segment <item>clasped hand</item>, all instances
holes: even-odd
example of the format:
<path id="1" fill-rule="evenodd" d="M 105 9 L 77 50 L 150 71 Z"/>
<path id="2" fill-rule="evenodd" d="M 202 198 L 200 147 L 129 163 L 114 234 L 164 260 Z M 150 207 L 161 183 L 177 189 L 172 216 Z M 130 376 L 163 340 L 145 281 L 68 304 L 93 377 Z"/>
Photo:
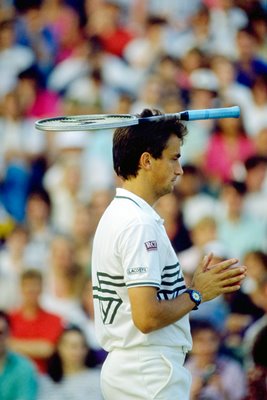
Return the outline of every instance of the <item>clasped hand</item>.
<path id="1" fill-rule="evenodd" d="M 199 291 L 202 295 L 202 302 L 208 301 L 222 294 L 233 292 L 240 289 L 242 281 L 246 275 L 246 267 L 238 265 L 238 259 L 234 258 L 228 259 L 212 265 L 213 254 L 211 253 L 204 257 L 200 264 L 195 271 L 190 287 Z"/>

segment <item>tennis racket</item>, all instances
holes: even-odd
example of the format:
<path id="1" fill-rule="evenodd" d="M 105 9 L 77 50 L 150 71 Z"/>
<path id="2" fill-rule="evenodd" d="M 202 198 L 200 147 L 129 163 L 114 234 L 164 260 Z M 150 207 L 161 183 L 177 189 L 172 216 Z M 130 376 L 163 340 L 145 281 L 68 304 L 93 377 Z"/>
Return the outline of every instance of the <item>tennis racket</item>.
<path id="1" fill-rule="evenodd" d="M 140 118 L 131 114 L 108 114 L 88 115 L 66 116 L 50 118 L 38 120 L 35 124 L 36 128 L 43 131 L 87 131 L 101 129 L 113 129 L 115 128 L 160 121 L 175 120 L 190 121 L 211 119 L 230 118 L 238 118 L 240 115 L 240 109 L 237 105 L 232 107 L 184 111 L 177 113 L 173 113 L 153 116 Z"/>

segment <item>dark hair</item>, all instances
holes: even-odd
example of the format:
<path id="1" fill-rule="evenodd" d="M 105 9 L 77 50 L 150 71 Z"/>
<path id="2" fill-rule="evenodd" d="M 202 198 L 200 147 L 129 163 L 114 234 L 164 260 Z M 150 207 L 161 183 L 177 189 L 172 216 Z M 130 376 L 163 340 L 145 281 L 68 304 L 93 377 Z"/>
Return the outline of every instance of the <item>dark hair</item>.
<path id="1" fill-rule="evenodd" d="M 0 22 L 0 32 L 7 29 L 14 29 L 15 22 L 13 18 L 12 20 L 11 18 L 9 19 L 5 19 Z"/>
<path id="2" fill-rule="evenodd" d="M 31 66 L 24 70 L 20 72 L 17 76 L 18 80 L 29 80 L 34 82 L 37 88 L 41 88 L 45 86 L 44 79 L 41 71 L 38 65 L 36 64 L 32 64 Z"/>
<path id="3" fill-rule="evenodd" d="M 64 373 L 63 369 L 62 360 L 59 353 L 57 348 L 48 360 L 47 367 L 47 373 L 55 383 L 60 383 L 64 377 Z M 62 339 L 63 339 L 64 335 L 70 332 L 75 332 L 79 333 L 84 340 L 84 342 L 88 349 L 85 359 L 84 364 L 86 367 L 91 368 L 95 367 L 97 364 L 97 360 L 94 351 L 90 349 L 87 345 L 87 343 L 84 332 L 77 326 L 72 324 L 65 327 L 60 336 L 58 340 L 57 345 L 58 346 Z"/>
<path id="4" fill-rule="evenodd" d="M 266 351 L 267 341 L 267 326 L 264 326 L 259 332 L 256 337 L 252 348 L 252 355 L 255 365 L 262 366 L 266 368 L 267 368 L 267 355 Z"/>
<path id="5" fill-rule="evenodd" d="M 39 270 L 35 269 L 26 269 L 21 273 L 20 278 L 21 282 L 24 282 L 25 280 L 32 279 L 38 280 L 40 283 L 41 285 L 43 281 L 43 276 L 41 272 Z"/>
<path id="6" fill-rule="evenodd" d="M 235 190 L 235 192 L 241 196 L 245 195 L 247 190 L 247 188 L 245 182 L 233 180 L 229 180 L 224 183 L 224 187 L 229 187 Z"/>
<path id="7" fill-rule="evenodd" d="M 204 319 L 201 319 L 197 320 L 192 320 L 191 323 L 191 329 L 192 335 L 196 334 L 202 331 L 206 331 L 206 330 L 214 332 L 217 335 L 219 335 L 219 332 L 216 326 L 211 321 Z"/>
<path id="8" fill-rule="evenodd" d="M 167 24 L 167 19 L 159 15 L 150 15 L 147 17 L 146 24 L 148 26 L 153 26 L 157 25 L 159 26 L 163 26 Z"/>
<path id="9" fill-rule="evenodd" d="M 0 319 L 6 320 L 5 321 L 8 327 L 10 327 L 10 320 L 8 315 L 5 311 L 1 310 L 0 311 Z"/>
<path id="10" fill-rule="evenodd" d="M 247 158 L 244 163 L 246 170 L 248 171 L 255 168 L 256 167 L 262 164 L 265 164 L 267 167 L 267 157 L 266 157 L 259 155 L 255 154 L 257 155 L 253 155 Z"/>
<path id="11" fill-rule="evenodd" d="M 190 164 L 188 163 L 183 165 L 183 170 L 184 174 L 194 175 L 195 176 L 199 176 L 201 175 L 201 171 L 199 167 L 193 164 Z"/>
<path id="12" fill-rule="evenodd" d="M 32 1 L 24 0 L 14 0 L 14 6 L 17 12 L 22 13 L 24 13 L 32 9 L 39 9 L 41 6 L 43 2 L 43 0 L 30 0 Z"/>
<path id="13" fill-rule="evenodd" d="M 28 201 L 32 199 L 37 199 L 43 201 L 48 207 L 50 213 L 51 207 L 51 199 L 49 194 L 46 190 L 42 188 L 37 188 L 39 189 L 32 189 L 28 195 Z"/>
<path id="14" fill-rule="evenodd" d="M 163 151 L 166 147 L 167 142 L 172 134 L 176 135 L 182 141 L 187 132 L 187 128 L 181 123 L 175 120 L 168 120 L 170 121 L 151 122 L 144 124 L 138 124 L 133 126 L 118 128 L 115 131 L 113 137 L 113 163 L 116 174 L 124 179 L 129 179 L 129 177 L 136 177 L 138 173 L 140 156 L 145 152 L 149 152 L 153 158 L 157 159 L 161 158 Z M 154 110 L 144 109 L 140 115 L 136 117 L 146 117 L 163 114 L 158 110 Z"/>

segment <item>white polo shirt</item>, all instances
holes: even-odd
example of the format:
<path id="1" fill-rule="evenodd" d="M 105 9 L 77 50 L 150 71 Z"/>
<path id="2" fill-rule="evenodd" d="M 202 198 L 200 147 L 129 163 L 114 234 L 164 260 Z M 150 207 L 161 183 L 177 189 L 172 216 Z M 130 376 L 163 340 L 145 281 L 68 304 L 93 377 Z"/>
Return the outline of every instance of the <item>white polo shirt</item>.
<path id="1" fill-rule="evenodd" d="M 135 286 L 153 286 L 157 288 L 158 299 L 173 299 L 185 290 L 185 283 L 178 259 L 164 228 L 163 221 L 151 206 L 141 198 L 124 189 L 117 189 L 115 197 L 102 216 L 96 231 L 93 244 L 92 263 L 92 274 L 96 333 L 102 347 L 108 351 L 118 348 L 128 348 L 136 346 L 147 346 L 151 345 L 181 348 L 187 350 L 191 349 L 192 344 L 188 314 L 175 323 L 147 334 L 144 334 L 136 328 L 132 320 L 130 304 L 128 294 L 128 288 Z"/>

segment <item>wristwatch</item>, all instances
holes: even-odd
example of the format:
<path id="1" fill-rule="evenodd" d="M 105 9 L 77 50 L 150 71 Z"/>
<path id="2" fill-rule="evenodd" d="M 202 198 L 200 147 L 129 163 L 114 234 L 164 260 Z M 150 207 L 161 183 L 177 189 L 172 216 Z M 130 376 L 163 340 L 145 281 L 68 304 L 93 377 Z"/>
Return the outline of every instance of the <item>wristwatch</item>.
<path id="1" fill-rule="evenodd" d="M 190 297 L 190 298 L 195 304 L 195 308 L 194 306 L 193 310 L 197 310 L 202 300 L 202 296 L 200 292 L 194 289 L 187 288 L 184 293 L 188 293 Z"/>

